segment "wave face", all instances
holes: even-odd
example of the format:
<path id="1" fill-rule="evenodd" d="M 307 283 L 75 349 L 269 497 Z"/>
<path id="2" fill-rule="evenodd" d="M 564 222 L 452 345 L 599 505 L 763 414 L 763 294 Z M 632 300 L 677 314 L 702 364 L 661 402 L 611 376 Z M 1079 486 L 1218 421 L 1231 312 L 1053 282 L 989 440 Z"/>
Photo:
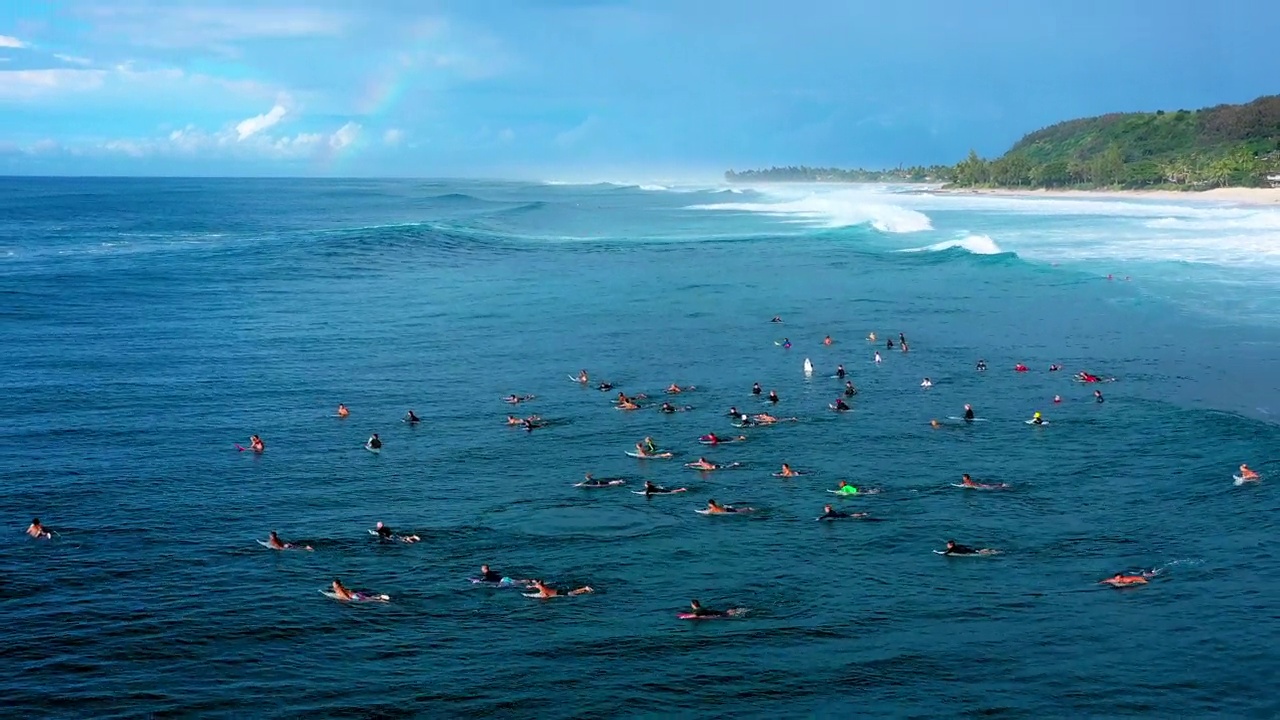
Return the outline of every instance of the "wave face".
<path id="1" fill-rule="evenodd" d="M 996 255 L 1005 253 L 993 239 L 985 235 L 969 234 L 957 239 L 948 240 L 924 247 L 907 249 L 901 252 L 936 252 L 948 250 L 962 250 L 974 255 Z"/>

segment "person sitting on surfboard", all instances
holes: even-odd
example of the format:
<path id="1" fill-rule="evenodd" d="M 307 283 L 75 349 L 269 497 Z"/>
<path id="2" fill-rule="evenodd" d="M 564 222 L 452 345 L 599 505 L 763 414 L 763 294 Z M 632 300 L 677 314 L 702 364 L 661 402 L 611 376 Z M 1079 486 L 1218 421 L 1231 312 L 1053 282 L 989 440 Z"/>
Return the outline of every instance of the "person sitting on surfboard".
<path id="1" fill-rule="evenodd" d="M 1045 422 L 1042 417 L 1040 411 L 1036 411 L 1031 419 L 1031 423 L 1037 425 L 1041 425 Z"/>
<path id="2" fill-rule="evenodd" d="M 934 385 L 929 377 L 925 377 L 921 383 L 921 387 L 926 388 L 930 388 Z"/>
<path id="3" fill-rule="evenodd" d="M 409 409 L 405 418 L 405 421 L 411 424 L 415 424 L 421 422 L 420 418 L 416 415 L 412 409 Z"/>
<path id="4" fill-rule="evenodd" d="M 542 598 L 548 598 L 566 595 L 573 596 L 595 592 L 590 586 L 584 586 L 568 592 L 564 593 L 545 584 L 542 580 L 535 579 L 530 581 L 530 587 L 537 591 L 537 597 Z"/>
<path id="5" fill-rule="evenodd" d="M 250 437 L 250 449 L 256 453 L 263 453 L 265 450 L 265 445 L 263 441 L 257 434 Z"/>
<path id="6" fill-rule="evenodd" d="M 1240 478 L 1243 480 L 1256 480 L 1260 478 L 1259 474 L 1248 467 L 1247 464 L 1241 464 L 1239 468 Z"/>
<path id="7" fill-rule="evenodd" d="M 844 392 L 844 397 L 852 397 L 856 395 L 858 391 L 851 381 L 846 381 Z"/>
<path id="8" fill-rule="evenodd" d="M 1103 403 L 1104 399 L 1102 393 L 1098 390 L 1094 390 L 1095 401 L 1098 403 Z"/>
<path id="9" fill-rule="evenodd" d="M 964 408 L 964 414 L 963 418 L 967 421 L 973 421 L 975 418 L 975 414 L 970 404 L 965 403 Z"/>
<path id="10" fill-rule="evenodd" d="M 768 396 L 768 401 L 774 404 L 779 403 L 780 399 L 775 390 L 771 390 Z"/>
<path id="11" fill-rule="evenodd" d="M 983 371 L 987 370 L 987 365 L 984 359 L 980 359 L 976 365 L 976 371 Z"/>
<path id="12" fill-rule="evenodd" d="M 276 531 L 270 531 L 267 543 L 270 548 L 278 550 L 286 550 L 295 549 L 300 547 L 292 543 L 286 543 L 280 540 Z M 302 546 L 302 549 L 309 551 L 314 549 L 309 546 Z"/>
<path id="13" fill-rule="evenodd" d="M 836 377 L 839 379 L 844 379 L 846 376 L 846 371 L 843 365 L 839 364 L 836 370 Z"/>
<path id="14" fill-rule="evenodd" d="M 52 539 L 52 533 L 43 526 L 39 518 L 34 518 L 25 532 L 33 538 L 40 539 Z"/>
<path id="15" fill-rule="evenodd" d="M 349 416 L 349 410 L 345 405 L 340 403 L 337 409 L 337 416 L 341 418 L 345 418 Z"/>
<path id="16" fill-rule="evenodd" d="M 753 385 L 751 393 L 754 395 L 759 395 L 763 392 L 761 387 L 759 383 L 755 382 Z"/>
<path id="17" fill-rule="evenodd" d="M 832 409 L 841 412 L 850 410 L 850 405 L 849 407 L 843 398 L 837 398 L 834 403 L 831 404 Z"/>
<path id="18" fill-rule="evenodd" d="M 793 346 L 792 345 L 788 338 L 784 338 L 782 345 L 783 349 L 789 349 Z"/>
<path id="19" fill-rule="evenodd" d="M 377 433 L 373 433 L 366 444 L 366 447 L 371 450 L 381 450 L 382 444 Z"/>
<path id="20" fill-rule="evenodd" d="M 576 381 L 583 384 L 587 384 L 589 382 L 589 378 L 588 373 L 586 369 L 582 369 L 579 373 Z"/>

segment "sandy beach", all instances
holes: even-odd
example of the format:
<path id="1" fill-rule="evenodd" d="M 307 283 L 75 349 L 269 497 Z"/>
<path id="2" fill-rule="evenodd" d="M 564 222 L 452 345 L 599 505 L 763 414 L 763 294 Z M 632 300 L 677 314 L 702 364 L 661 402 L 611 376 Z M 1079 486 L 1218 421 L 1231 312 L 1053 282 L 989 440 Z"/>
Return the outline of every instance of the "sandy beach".
<path id="1" fill-rule="evenodd" d="M 1025 190 L 978 188 L 945 189 L 935 191 L 941 194 L 1000 196 L 1013 197 L 1038 197 L 1078 199 L 1144 199 L 1199 202 L 1228 203 L 1269 206 L 1280 205 L 1280 188 L 1219 188 L 1203 191 L 1147 190 Z"/>

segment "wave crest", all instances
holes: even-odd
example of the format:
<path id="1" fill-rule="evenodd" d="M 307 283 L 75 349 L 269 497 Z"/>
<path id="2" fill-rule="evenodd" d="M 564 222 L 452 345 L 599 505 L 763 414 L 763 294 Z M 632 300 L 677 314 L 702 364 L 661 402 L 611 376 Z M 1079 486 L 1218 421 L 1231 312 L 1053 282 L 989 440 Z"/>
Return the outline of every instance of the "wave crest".
<path id="1" fill-rule="evenodd" d="M 925 247 L 906 249 L 901 252 L 936 252 L 957 249 L 976 255 L 997 255 L 1006 253 L 991 237 L 981 234 L 967 234 L 962 237 L 937 243 Z"/>
<path id="2" fill-rule="evenodd" d="M 868 225 L 881 232 L 898 234 L 933 230 L 931 219 L 921 212 L 897 205 L 871 199 L 864 194 L 845 192 L 832 192 L 821 194 L 813 194 L 799 199 L 768 203 L 720 203 L 693 205 L 688 209 L 757 213 L 832 228 Z"/>

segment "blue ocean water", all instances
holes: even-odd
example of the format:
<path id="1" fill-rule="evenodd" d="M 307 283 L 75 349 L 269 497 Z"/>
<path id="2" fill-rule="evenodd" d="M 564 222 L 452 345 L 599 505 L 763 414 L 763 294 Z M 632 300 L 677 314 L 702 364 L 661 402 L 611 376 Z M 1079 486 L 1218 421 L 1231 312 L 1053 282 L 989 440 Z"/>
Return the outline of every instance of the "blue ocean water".
<path id="1" fill-rule="evenodd" d="M 0 545 L 0 695 L 12 711 L 61 716 L 553 716 L 1275 717 L 1280 557 L 1275 549 L 1280 398 L 1276 384 L 1280 210 L 1187 203 L 939 196 L 906 188 L 563 185 L 466 181 L 1 179 L 0 196 L 0 384 L 7 410 L 0 432 L 1 512 L 11 533 Z M 748 442 L 708 449 L 695 443 L 703 432 L 730 432 L 725 409 L 763 407 L 748 391 L 755 380 L 782 396 L 776 413 L 801 420 L 748 432 Z M 568 382 L 580 368 L 657 401 L 668 384 L 696 385 L 677 415 L 613 410 L 610 394 Z M 544 601 L 469 583 L 480 565 L 597 593 Z M 350 587 L 391 594 L 389 604 L 340 604 L 317 593 L 338 576 Z M 743 618 L 695 623 L 675 619 L 693 597 L 712 607 L 748 607 Z M 841 362 L 861 390 L 847 415 L 827 411 L 843 384 L 830 376 Z M 675 461 L 638 461 L 623 454 L 644 435 L 681 454 Z M 1159 568 L 1149 586 L 1119 591 L 1096 585 L 1102 577 Z M 931 553 L 949 539 L 1002 551 L 988 558 L 944 558 Z M 365 532 L 378 521 L 424 538 L 418 544 L 379 544 Z M 709 498 L 756 507 L 752 515 L 713 518 L 694 513 Z M 1082 368 L 1110 377 L 1102 405 L 1069 376 Z M 552 424 L 530 433 L 504 426 L 508 412 L 538 413 Z M 315 552 L 272 552 L 255 543 L 273 530 Z M 875 521 L 813 522 L 828 501 Z M 584 472 L 629 478 L 622 488 L 575 489 Z M 703 475 L 681 466 L 700 455 L 745 467 Z M 690 492 L 647 499 L 629 492 L 647 479 Z M 1012 489 L 987 493 L 949 487 L 965 473 Z M 844 479 L 880 493 L 840 500 L 825 492 Z M 61 534 L 48 542 L 20 534 L 33 515 Z M 1262 471 L 1263 482 L 1234 487 L 1231 475 L 1242 461 Z M 869 332 L 910 341 L 908 354 L 863 340 Z M 256 432 L 268 445 L 261 457 L 235 450 Z M 808 473 L 792 480 L 771 477 L 784 461 Z M 501 398 L 513 392 L 538 396 L 513 410 Z M 953 422 L 971 402 L 984 423 Z M 376 431 L 385 447 L 375 456 L 361 446 Z M 1045 428 L 1023 424 L 1037 410 L 1051 421 Z M 399 420 L 410 407 L 424 420 L 414 427 Z"/>

